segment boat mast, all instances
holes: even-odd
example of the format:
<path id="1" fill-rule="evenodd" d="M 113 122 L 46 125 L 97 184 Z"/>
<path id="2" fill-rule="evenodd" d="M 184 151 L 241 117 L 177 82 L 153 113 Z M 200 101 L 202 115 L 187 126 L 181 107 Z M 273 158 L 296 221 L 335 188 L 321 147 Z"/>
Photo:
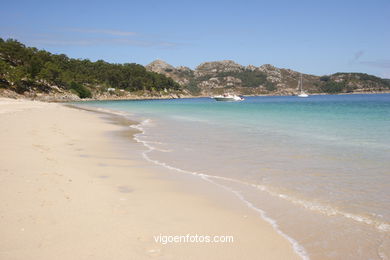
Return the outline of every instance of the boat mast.
<path id="1" fill-rule="evenodd" d="M 302 79 L 302 74 L 300 74 L 299 87 L 301 94 L 302 92 L 302 82 L 303 84 Z"/>

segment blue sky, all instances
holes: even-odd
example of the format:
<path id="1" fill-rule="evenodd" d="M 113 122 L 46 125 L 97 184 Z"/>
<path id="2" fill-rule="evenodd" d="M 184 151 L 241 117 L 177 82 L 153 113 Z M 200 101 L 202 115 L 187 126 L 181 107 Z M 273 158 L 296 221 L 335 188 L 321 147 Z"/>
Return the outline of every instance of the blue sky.
<path id="1" fill-rule="evenodd" d="M 94 61 L 100 59 L 116 63 L 134 62 L 145 65 L 158 58 L 166 61 L 175 66 L 183 65 L 193 68 L 203 62 L 230 59 L 244 65 L 252 65 L 272 64 L 278 67 L 288 68 L 306 73 L 321 75 L 339 72 L 362 72 L 390 78 L 390 1 L 371 0 L 307 1 L 303 0 L 279 1 L 205 1 L 201 0 L 195 1 L 146 0 L 140 1 L 46 1 L 2 1 L 0 12 L 0 37 L 17 39 L 27 45 L 57 53 L 63 53 L 73 58 L 87 58 Z"/>

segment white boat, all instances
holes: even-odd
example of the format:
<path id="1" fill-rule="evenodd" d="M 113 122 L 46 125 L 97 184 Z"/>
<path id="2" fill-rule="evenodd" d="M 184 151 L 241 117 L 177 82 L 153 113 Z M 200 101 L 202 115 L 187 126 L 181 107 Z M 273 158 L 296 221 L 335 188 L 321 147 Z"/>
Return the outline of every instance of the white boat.
<path id="1" fill-rule="evenodd" d="M 243 101 L 244 99 L 244 97 L 233 94 L 226 93 L 228 94 L 219 95 L 210 97 L 213 98 L 217 101 Z"/>
<path id="2" fill-rule="evenodd" d="M 298 86 L 299 92 L 297 95 L 298 97 L 305 98 L 309 96 L 309 95 L 304 92 L 302 88 L 303 85 L 302 80 L 302 75 L 301 73 L 300 78 L 298 82 Z"/>

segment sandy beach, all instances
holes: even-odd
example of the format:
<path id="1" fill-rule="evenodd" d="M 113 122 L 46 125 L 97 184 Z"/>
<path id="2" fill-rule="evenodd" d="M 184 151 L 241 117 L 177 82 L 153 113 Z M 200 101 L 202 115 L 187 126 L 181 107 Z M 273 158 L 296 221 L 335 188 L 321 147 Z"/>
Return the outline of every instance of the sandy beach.
<path id="1" fill-rule="evenodd" d="M 116 124 L 100 114 L 76 109 L 57 104 L 20 100 L 0 99 L 0 240 L 0 259 L 161 259 L 299 259 L 288 240 L 277 233 L 270 224 L 244 205 L 233 195 L 216 186 L 195 177 L 184 177 L 130 156 L 124 151 L 142 149 L 142 145 L 131 139 L 131 128 Z M 154 240 L 156 235 L 184 236 L 188 235 L 226 235 L 235 237 L 233 243 L 159 243 Z"/>

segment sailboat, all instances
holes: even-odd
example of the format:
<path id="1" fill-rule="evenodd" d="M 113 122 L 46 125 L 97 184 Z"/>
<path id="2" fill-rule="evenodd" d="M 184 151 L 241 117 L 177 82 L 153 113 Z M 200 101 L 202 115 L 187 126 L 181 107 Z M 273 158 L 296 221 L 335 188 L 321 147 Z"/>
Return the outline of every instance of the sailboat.
<path id="1" fill-rule="evenodd" d="M 303 98 L 309 97 L 307 96 L 309 95 L 305 93 L 302 88 L 303 84 L 302 79 L 302 74 L 300 74 L 300 78 L 298 82 L 298 86 L 299 92 L 297 96 Z"/>

